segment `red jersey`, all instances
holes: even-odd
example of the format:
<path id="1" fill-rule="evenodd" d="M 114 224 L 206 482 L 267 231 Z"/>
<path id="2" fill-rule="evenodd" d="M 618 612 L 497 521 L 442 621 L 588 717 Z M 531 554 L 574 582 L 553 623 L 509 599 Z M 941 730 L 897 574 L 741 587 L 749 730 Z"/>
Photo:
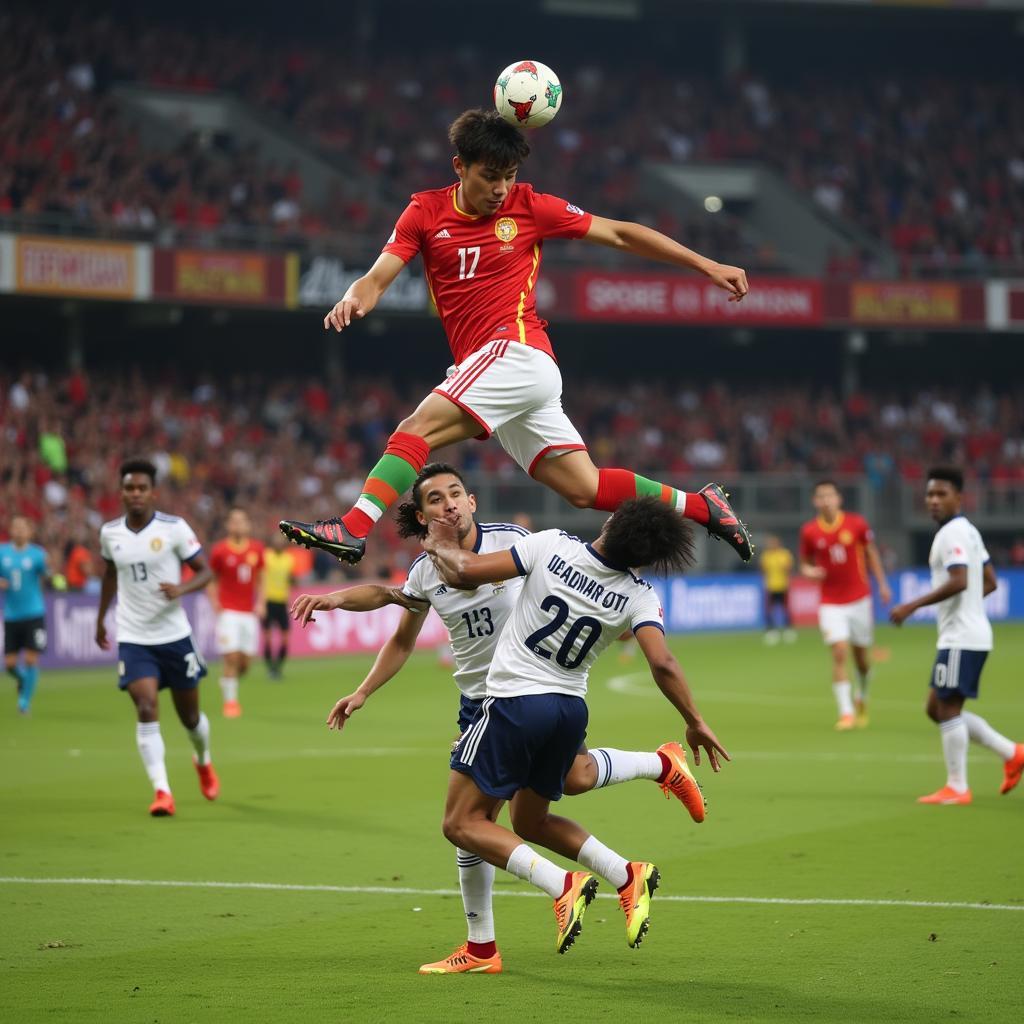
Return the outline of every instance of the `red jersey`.
<path id="1" fill-rule="evenodd" d="M 542 240 L 550 237 L 581 238 L 588 232 L 593 216 L 563 199 L 534 191 L 529 184 L 514 184 L 501 207 L 493 215 L 468 215 L 456 203 L 457 185 L 414 194 L 383 250 L 409 262 L 418 252 L 422 255 L 427 282 L 457 365 L 490 341 L 509 338 L 553 354 L 544 321 L 536 314 L 535 289 L 541 261 Z"/>
<path id="2" fill-rule="evenodd" d="M 250 540 L 239 546 L 226 539 L 218 542 L 212 547 L 209 564 L 218 582 L 218 598 L 223 609 L 232 611 L 251 612 L 255 609 L 257 575 L 264 565 L 264 546 L 256 541 Z"/>
<path id="3" fill-rule="evenodd" d="M 826 573 L 821 585 L 821 602 L 828 604 L 844 604 L 856 601 L 870 595 L 864 548 L 874 539 L 873 532 L 865 519 L 858 514 L 841 512 L 830 527 L 820 518 L 804 523 L 800 535 L 800 560 L 824 568 Z"/>

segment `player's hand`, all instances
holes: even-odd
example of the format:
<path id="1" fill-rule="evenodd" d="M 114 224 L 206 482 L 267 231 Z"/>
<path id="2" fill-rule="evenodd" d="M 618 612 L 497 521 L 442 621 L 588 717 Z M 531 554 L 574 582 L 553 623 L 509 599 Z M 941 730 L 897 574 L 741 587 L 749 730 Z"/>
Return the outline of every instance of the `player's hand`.
<path id="1" fill-rule="evenodd" d="M 892 592 L 887 583 L 883 583 L 879 588 L 879 596 L 882 603 L 886 605 L 890 604 L 892 600 Z"/>
<path id="2" fill-rule="evenodd" d="M 326 723 L 330 729 L 340 731 L 354 712 L 361 708 L 365 702 L 366 697 L 358 691 L 338 700 L 327 717 Z"/>
<path id="3" fill-rule="evenodd" d="M 428 526 L 428 532 L 421 542 L 425 551 L 432 553 L 441 548 L 450 547 L 458 547 L 459 543 L 458 526 L 458 519 L 450 520 L 437 518 L 432 520 Z"/>
<path id="4" fill-rule="evenodd" d="M 109 650 L 110 645 L 105 624 L 102 620 L 97 623 L 95 637 L 95 641 L 98 647 L 104 650 Z"/>
<path id="5" fill-rule="evenodd" d="M 324 329 L 329 330 L 332 326 L 338 332 L 349 326 L 353 319 L 362 319 L 366 314 L 360 299 L 353 297 L 346 297 L 338 301 L 324 319 Z"/>
<path id="6" fill-rule="evenodd" d="M 159 583 L 159 588 L 167 600 L 171 601 L 175 600 L 181 596 L 181 586 L 168 582 Z"/>
<path id="7" fill-rule="evenodd" d="M 701 765 L 701 747 L 707 752 L 709 762 L 714 772 L 719 772 L 721 768 L 719 760 L 719 754 L 727 761 L 731 760 L 728 753 L 718 740 L 714 733 L 702 720 L 686 728 L 686 741 L 693 752 L 695 765 Z"/>
<path id="8" fill-rule="evenodd" d="M 807 578 L 812 580 L 821 581 L 825 579 L 826 575 L 826 570 L 822 567 L 811 567 L 803 570 L 803 575 Z"/>
<path id="9" fill-rule="evenodd" d="M 729 301 L 741 301 L 748 292 L 749 287 L 744 269 L 732 266 L 714 263 L 706 271 L 707 275 L 715 285 L 731 293 Z"/>
<path id="10" fill-rule="evenodd" d="M 900 626 L 916 609 L 909 603 L 904 603 L 893 607 L 890 611 L 889 616 L 890 622 L 895 625 Z"/>
<path id="11" fill-rule="evenodd" d="M 291 605 L 290 612 L 292 618 L 304 627 L 310 622 L 316 622 L 313 616 L 315 611 L 331 611 L 337 607 L 336 599 L 333 594 L 313 595 L 303 594 L 296 598 Z"/>

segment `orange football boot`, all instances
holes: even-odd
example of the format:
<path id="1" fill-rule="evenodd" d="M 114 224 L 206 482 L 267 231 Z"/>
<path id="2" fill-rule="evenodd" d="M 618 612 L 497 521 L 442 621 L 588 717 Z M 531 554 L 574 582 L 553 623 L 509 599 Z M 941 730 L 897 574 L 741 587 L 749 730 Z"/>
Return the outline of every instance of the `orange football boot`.
<path id="1" fill-rule="evenodd" d="M 219 779 L 211 762 L 203 765 L 194 757 L 193 759 L 199 779 L 200 788 L 203 796 L 208 800 L 212 801 L 216 799 L 219 793 Z"/>
<path id="2" fill-rule="evenodd" d="M 675 796 L 683 803 L 693 820 L 698 823 L 703 822 L 705 818 L 706 804 L 699 784 L 688 767 L 684 748 L 677 742 L 667 742 L 657 749 L 658 754 L 663 756 L 669 763 L 669 768 L 663 780 L 657 783 L 667 799 L 671 795 Z"/>
<path id="3" fill-rule="evenodd" d="M 968 805 L 972 803 L 972 795 L 970 790 L 958 791 L 948 786 L 944 786 L 938 791 L 918 798 L 917 802 L 921 804 L 944 805 Z"/>
<path id="4" fill-rule="evenodd" d="M 420 966 L 418 974 L 426 974 L 477 973 L 488 974 L 495 974 L 502 973 L 502 961 L 500 952 L 496 952 L 493 956 L 485 958 L 476 957 L 468 952 L 468 944 L 463 944 L 445 959 Z"/>
<path id="5" fill-rule="evenodd" d="M 853 730 L 856 726 L 856 719 L 854 715 L 850 714 L 845 714 L 840 716 L 834 727 L 836 731 L 848 731 Z"/>
<path id="6" fill-rule="evenodd" d="M 172 794 L 166 791 L 161 790 L 157 790 L 153 801 L 149 808 L 150 815 L 155 817 L 172 816 L 175 814 L 175 806 Z"/>
<path id="7" fill-rule="evenodd" d="M 1018 785 L 1024 773 L 1024 744 L 1017 743 L 1013 757 L 1004 763 L 1004 779 L 1000 788 L 1000 793 L 1004 795 L 1008 793 Z"/>
<path id="8" fill-rule="evenodd" d="M 228 718 L 239 718 L 242 714 L 242 709 L 239 701 L 226 701 L 223 705 L 223 717 Z"/>
<path id="9" fill-rule="evenodd" d="M 629 876 L 627 883 L 619 890 L 619 903 L 626 917 L 627 943 L 632 948 L 639 946 L 649 927 L 651 897 L 660 883 L 660 874 L 655 865 L 647 862 L 630 862 L 627 869 Z"/>
<path id="10" fill-rule="evenodd" d="M 556 951 L 561 954 L 567 951 L 581 931 L 583 913 L 596 896 L 598 881 L 591 873 L 584 871 L 575 871 L 570 873 L 570 884 L 565 893 L 554 901 L 554 912 L 558 928 L 556 939 Z"/>

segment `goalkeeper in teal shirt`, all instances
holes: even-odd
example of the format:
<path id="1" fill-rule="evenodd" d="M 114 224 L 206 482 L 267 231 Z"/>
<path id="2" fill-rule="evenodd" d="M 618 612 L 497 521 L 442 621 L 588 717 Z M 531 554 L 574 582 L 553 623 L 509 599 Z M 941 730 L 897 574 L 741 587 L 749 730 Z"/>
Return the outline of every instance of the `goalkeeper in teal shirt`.
<path id="1" fill-rule="evenodd" d="M 11 542 L 0 545 L 0 591 L 4 596 L 4 653 L 6 669 L 18 683 L 18 712 L 28 714 L 38 679 L 38 658 L 46 648 L 45 605 L 43 595 L 43 582 L 59 586 L 59 578 L 51 577 L 46 553 L 42 547 L 31 543 L 32 525 L 25 516 L 15 516 L 10 523 Z M 23 663 L 19 666 L 19 656 L 24 653 Z"/>

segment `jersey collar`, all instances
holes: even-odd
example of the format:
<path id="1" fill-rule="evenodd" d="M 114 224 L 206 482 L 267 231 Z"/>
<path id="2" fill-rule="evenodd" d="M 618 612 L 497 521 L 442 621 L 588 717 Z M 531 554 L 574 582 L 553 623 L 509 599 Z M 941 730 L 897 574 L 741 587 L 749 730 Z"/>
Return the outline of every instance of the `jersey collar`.
<path id="1" fill-rule="evenodd" d="M 622 572 L 630 572 L 631 570 L 627 567 L 620 566 L 612 563 L 604 557 L 588 542 L 585 546 L 588 552 L 603 565 L 615 571 Z"/>
<path id="2" fill-rule="evenodd" d="M 457 194 L 459 186 L 455 185 L 452 189 L 451 195 L 453 208 L 457 214 L 468 219 L 480 219 L 481 215 L 477 215 L 471 214 L 461 209 L 457 200 Z"/>
<path id="3" fill-rule="evenodd" d="M 826 523 L 822 516 L 817 517 L 817 522 L 821 530 L 828 533 L 834 532 L 840 528 L 844 522 L 846 513 L 840 510 L 834 524 L 830 525 Z"/>
<path id="4" fill-rule="evenodd" d="M 142 526 L 137 530 L 133 529 L 128 523 L 127 514 L 125 516 L 125 528 L 134 534 L 139 534 L 155 521 L 156 517 L 156 513 L 154 512 L 150 519 Z"/>

